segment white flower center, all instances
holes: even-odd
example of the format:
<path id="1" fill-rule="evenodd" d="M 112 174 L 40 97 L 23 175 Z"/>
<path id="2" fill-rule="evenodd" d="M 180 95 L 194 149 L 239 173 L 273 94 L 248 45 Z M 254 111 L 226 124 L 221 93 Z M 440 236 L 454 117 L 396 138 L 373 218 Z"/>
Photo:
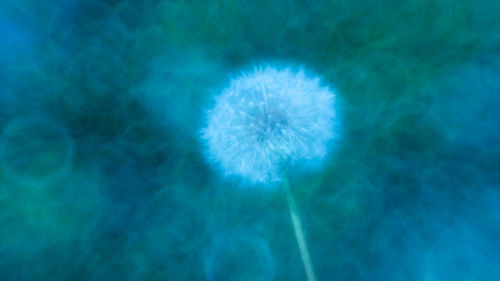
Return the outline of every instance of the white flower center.
<path id="1" fill-rule="evenodd" d="M 256 117 L 256 121 L 257 121 L 253 127 L 251 125 L 251 133 L 256 135 L 258 143 L 266 143 L 270 141 L 274 141 L 281 138 L 286 129 L 288 125 L 288 119 L 286 115 L 282 112 L 277 111 L 273 111 L 266 114 L 260 114 Z"/>

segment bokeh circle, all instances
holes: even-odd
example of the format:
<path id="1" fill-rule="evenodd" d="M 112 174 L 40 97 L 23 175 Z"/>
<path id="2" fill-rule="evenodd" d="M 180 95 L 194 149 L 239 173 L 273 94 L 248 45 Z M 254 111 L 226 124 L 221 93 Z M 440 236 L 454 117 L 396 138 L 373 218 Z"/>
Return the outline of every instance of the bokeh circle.
<path id="1" fill-rule="evenodd" d="M 70 164 L 73 152 L 73 143 L 67 132 L 65 127 L 44 118 L 18 118 L 10 121 L 4 128 L 0 136 L 0 168 L 4 175 L 11 181 L 17 184 L 28 186 L 42 185 L 47 183 L 55 178 L 65 171 Z"/>
<path id="2" fill-rule="evenodd" d="M 204 266 L 205 276 L 207 281 L 222 281 L 226 280 L 239 281 L 249 281 L 258 280 L 263 281 L 270 280 L 274 280 L 275 270 L 275 263 L 270 250 L 266 242 L 261 238 L 243 231 L 235 231 L 235 232 L 217 237 L 205 256 Z"/>

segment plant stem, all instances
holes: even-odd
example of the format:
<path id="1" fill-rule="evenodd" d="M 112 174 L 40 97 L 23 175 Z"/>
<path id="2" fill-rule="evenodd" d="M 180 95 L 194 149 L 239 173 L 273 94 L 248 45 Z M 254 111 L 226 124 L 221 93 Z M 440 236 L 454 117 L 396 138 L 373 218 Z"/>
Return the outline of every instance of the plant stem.
<path id="1" fill-rule="evenodd" d="M 314 271 L 307 244 L 305 239 L 301 220 L 299 214 L 298 210 L 288 177 L 284 176 L 283 185 L 288 203 L 289 208 L 295 234 L 296 239 L 298 244 L 302 260 L 307 278 L 308 281 L 317 281 Z"/>

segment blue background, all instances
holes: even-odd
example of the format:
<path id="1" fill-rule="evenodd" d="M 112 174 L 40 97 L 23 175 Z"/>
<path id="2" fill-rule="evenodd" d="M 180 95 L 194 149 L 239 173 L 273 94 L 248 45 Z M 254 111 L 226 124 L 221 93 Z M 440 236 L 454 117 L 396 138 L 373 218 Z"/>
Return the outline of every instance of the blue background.
<path id="1" fill-rule="evenodd" d="M 320 171 L 295 177 L 293 183 L 318 280 L 415 281 L 500 281 L 500 2 L 487 0 L 329 1 L 300 0 L 254 1 L 221 0 L 207 1 L 1 0 L 0 9 L 0 280 L 209 280 L 306 280 L 282 190 L 225 180 L 204 158 L 204 144 L 199 138 L 205 114 L 228 81 L 256 63 L 277 62 L 303 66 L 320 75 L 337 92 L 337 110 L 342 122 L 339 137 Z"/>

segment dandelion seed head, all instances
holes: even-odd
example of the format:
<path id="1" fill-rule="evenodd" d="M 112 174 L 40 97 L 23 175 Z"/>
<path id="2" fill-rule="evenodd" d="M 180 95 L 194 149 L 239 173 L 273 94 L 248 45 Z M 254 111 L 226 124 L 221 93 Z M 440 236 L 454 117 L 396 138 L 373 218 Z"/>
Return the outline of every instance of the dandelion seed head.
<path id="1" fill-rule="evenodd" d="M 334 127 L 335 121 L 334 94 L 329 88 L 321 85 L 319 79 L 306 76 L 303 70 L 295 71 L 289 68 L 278 69 L 269 66 L 264 68 L 257 68 L 232 80 L 228 86 L 217 99 L 215 107 L 208 112 L 207 125 L 202 132 L 202 138 L 206 143 L 210 160 L 221 167 L 226 175 L 237 175 L 254 182 L 268 183 L 280 181 L 282 171 L 288 167 L 308 167 L 317 166 L 326 155 L 329 143 L 335 136 Z"/>

